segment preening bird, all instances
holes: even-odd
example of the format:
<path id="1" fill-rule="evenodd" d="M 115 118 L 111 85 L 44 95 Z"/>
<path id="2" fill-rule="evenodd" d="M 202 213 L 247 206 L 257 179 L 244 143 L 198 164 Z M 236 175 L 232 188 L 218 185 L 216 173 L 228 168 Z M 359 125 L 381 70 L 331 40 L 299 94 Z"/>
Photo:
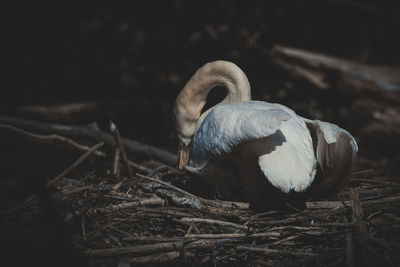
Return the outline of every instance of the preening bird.
<path id="1" fill-rule="evenodd" d="M 292 109 L 279 104 L 260 101 L 252 101 L 250 85 L 244 72 L 233 63 L 225 61 L 215 61 L 205 65 L 198 70 L 187 83 L 177 97 L 174 108 L 174 120 L 179 141 L 178 156 L 178 167 L 196 174 L 201 178 L 218 186 L 223 193 L 239 193 L 257 208 L 274 207 L 291 200 L 293 196 L 299 196 L 317 198 L 331 195 L 341 190 L 349 180 L 357 155 L 358 148 L 356 142 L 350 133 L 334 124 L 317 120 L 310 120 L 297 115 Z M 227 96 L 220 103 L 201 113 L 206 101 L 208 93 L 217 86 L 221 86 L 227 89 Z"/>

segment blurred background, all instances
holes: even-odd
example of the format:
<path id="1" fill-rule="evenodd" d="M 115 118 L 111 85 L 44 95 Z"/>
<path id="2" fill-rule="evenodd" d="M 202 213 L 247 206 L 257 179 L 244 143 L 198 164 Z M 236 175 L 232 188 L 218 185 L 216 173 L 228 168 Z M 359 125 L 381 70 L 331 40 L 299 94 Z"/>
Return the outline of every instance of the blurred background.
<path id="1" fill-rule="evenodd" d="M 59 123 L 81 125 L 96 122 L 105 131 L 110 119 L 117 123 L 123 136 L 159 147 L 176 153 L 176 141 L 172 118 L 172 108 L 177 94 L 198 68 L 210 61 L 220 59 L 232 61 L 244 70 L 251 84 L 254 99 L 281 103 L 290 107 L 303 116 L 335 123 L 348 130 L 355 136 L 360 146 L 359 169 L 372 168 L 389 175 L 399 175 L 400 157 L 398 151 L 400 139 L 399 93 L 400 38 L 396 38 L 400 32 L 399 1 L 324 0 L 320 1 L 185 1 L 148 1 L 144 4 L 102 6 L 89 4 L 72 6 L 67 4 L 16 6 L 4 9 L 7 21 L 4 25 L 1 59 L 4 69 L 1 81 L 0 114 Z M 224 97 L 224 89 L 218 88 L 209 95 L 210 103 L 215 103 Z M 294 56 L 281 48 L 288 47 L 294 51 L 306 51 L 306 58 Z M 9 145 L 13 154 L 16 146 L 3 138 L 4 146 Z M 334 62 L 321 58 L 321 54 L 333 58 Z M 317 60 L 308 57 L 317 54 Z M 12 158 L 10 165 L 18 159 Z M 35 151 L 40 158 L 40 151 Z"/>

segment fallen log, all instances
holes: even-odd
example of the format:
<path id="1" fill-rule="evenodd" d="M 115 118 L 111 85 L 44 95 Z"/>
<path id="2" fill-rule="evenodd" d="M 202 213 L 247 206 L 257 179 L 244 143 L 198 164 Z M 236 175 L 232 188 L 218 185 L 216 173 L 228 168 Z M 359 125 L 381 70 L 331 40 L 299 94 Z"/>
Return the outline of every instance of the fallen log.
<path id="1" fill-rule="evenodd" d="M 273 62 L 287 70 L 293 76 L 305 79 L 319 88 L 326 89 L 338 85 L 342 85 L 339 87 L 351 87 L 354 89 L 384 89 L 390 91 L 400 91 L 400 67 L 382 66 L 369 65 L 319 53 L 291 47 L 286 47 L 275 44 L 270 53 Z"/>

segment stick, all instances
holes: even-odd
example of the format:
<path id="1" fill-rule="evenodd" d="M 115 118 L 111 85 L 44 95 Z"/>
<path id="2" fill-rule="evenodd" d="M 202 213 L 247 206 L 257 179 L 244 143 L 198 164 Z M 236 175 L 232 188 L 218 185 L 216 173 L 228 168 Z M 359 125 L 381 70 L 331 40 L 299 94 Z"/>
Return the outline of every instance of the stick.
<path id="1" fill-rule="evenodd" d="M 128 160 L 129 165 L 142 172 L 146 174 L 152 172 L 152 169 L 151 169 L 147 167 L 136 163 L 132 161 Z"/>
<path id="2" fill-rule="evenodd" d="M 180 221 L 184 222 L 193 223 L 197 222 L 198 223 L 204 223 L 209 224 L 222 226 L 235 228 L 240 230 L 247 231 L 249 228 L 246 226 L 234 223 L 223 221 L 210 219 L 200 218 L 193 218 L 185 217 L 180 219 Z"/>
<path id="3" fill-rule="evenodd" d="M 189 238 L 208 239 L 214 239 L 233 238 L 253 238 L 272 237 L 279 237 L 282 235 L 278 232 L 264 232 L 260 233 L 256 233 L 252 234 L 240 233 L 220 234 L 190 234 L 184 237 Z"/>
<path id="4" fill-rule="evenodd" d="M 12 130 L 13 131 L 31 138 L 46 142 L 59 142 L 67 145 L 77 149 L 81 151 L 87 151 L 91 148 L 90 147 L 83 145 L 82 145 L 78 143 L 73 140 L 66 137 L 54 134 L 48 135 L 42 135 L 29 132 L 11 125 L 4 124 L 0 124 L 0 128 Z M 103 152 L 99 151 L 94 151 L 93 154 L 100 157 L 104 157 L 107 155 Z"/>
<path id="5" fill-rule="evenodd" d="M 90 147 L 83 145 L 82 145 L 78 143 L 73 140 L 63 136 L 54 134 L 46 135 L 34 134 L 36 133 L 29 132 L 13 126 L 12 125 L 0 124 L 0 128 L 7 129 L 11 130 L 31 138 L 38 139 L 36 140 L 47 142 L 51 141 L 52 142 L 61 142 L 81 151 L 87 151 L 91 148 Z M 153 170 L 149 168 L 129 160 L 128 162 L 130 166 L 131 166 L 140 171 L 144 173 L 149 173 Z M 101 151 L 94 151 L 93 155 L 104 158 L 105 156 L 106 158 L 106 153 L 105 153 Z"/>
<path id="6" fill-rule="evenodd" d="M 281 254 L 285 255 L 302 256 L 309 256 L 314 257 L 312 256 L 317 256 L 320 254 L 306 252 L 296 251 L 279 250 L 275 249 L 264 248 L 245 246 L 237 246 L 236 249 L 238 250 L 242 250 L 254 252 L 261 252 L 261 253 L 269 255 L 270 254 Z"/>
<path id="7" fill-rule="evenodd" d="M 92 185 L 87 185 L 89 186 L 84 186 L 75 188 L 68 191 L 63 192 L 64 195 L 68 195 L 76 193 L 80 193 L 80 192 L 88 190 L 91 191 L 100 191 L 109 190 L 110 188 L 110 186 L 103 185 L 102 187 L 95 187 Z"/>
<path id="8" fill-rule="evenodd" d="M 130 236 L 122 238 L 125 241 L 146 242 L 158 243 L 161 242 L 181 242 L 191 240 L 195 239 L 194 238 L 182 237 L 167 237 L 149 236 Z"/>
<path id="9" fill-rule="evenodd" d="M 214 239 L 231 238 L 233 239 L 238 238 L 245 238 L 247 234 L 243 233 L 231 233 L 229 234 L 189 234 L 185 236 L 185 238 L 202 239 Z"/>
<path id="10" fill-rule="evenodd" d="M 159 243 L 144 245 L 140 245 L 129 247 L 113 248 L 105 249 L 85 250 L 85 254 L 92 257 L 103 257 L 119 255 L 124 254 L 142 254 L 155 252 L 170 251 L 174 251 L 181 250 L 183 246 L 183 242 L 167 242 L 163 243 Z"/>
<path id="11" fill-rule="evenodd" d="M 92 147 L 86 152 L 76 161 L 61 173 L 52 180 L 48 181 L 46 185 L 46 187 L 48 187 L 52 185 L 68 174 L 68 173 L 72 171 L 77 167 L 84 161 L 94 152 L 99 148 L 105 144 L 102 142 L 100 142 L 98 143 Z M 23 202 L 23 203 L 27 203 L 33 200 L 35 196 L 36 195 L 32 195 Z"/>
<path id="12" fill-rule="evenodd" d="M 359 197 L 358 193 L 355 187 L 351 187 L 350 189 L 352 206 L 353 216 L 353 217 L 355 221 L 358 238 L 358 245 L 361 247 L 368 247 L 368 228 L 366 223 L 364 219 L 364 214 Z M 361 249 L 360 250 L 364 265 L 366 262 L 367 256 L 366 252 Z"/>
<path id="13" fill-rule="evenodd" d="M 248 203 L 238 202 L 221 201 L 213 200 L 208 200 L 194 195 L 177 187 L 157 179 L 143 175 L 137 173 L 136 175 L 141 178 L 164 185 L 166 187 L 182 194 L 187 197 L 198 200 L 204 204 L 207 205 L 214 207 L 228 208 L 233 209 L 231 208 L 242 209 L 246 209 L 250 208 Z"/>
<path id="14" fill-rule="evenodd" d="M 110 129 L 113 135 L 117 146 L 121 152 L 124 165 L 127 172 L 129 178 L 133 178 L 133 174 L 129 164 L 128 161 L 127 155 L 123 146 L 118 128 L 115 124 L 114 122 L 110 121 Z M 138 182 L 136 176 L 134 179 L 137 185 Z"/>
<path id="15" fill-rule="evenodd" d="M 24 113 L 29 113 L 38 114 L 42 116 L 46 116 L 51 118 L 64 117 L 73 116 L 74 114 L 85 113 L 93 111 L 97 108 L 99 108 L 99 104 L 95 102 L 89 101 L 87 102 L 72 102 L 46 106 L 47 105 L 39 105 L 23 106 L 18 108 L 18 111 Z"/>
<path id="16" fill-rule="evenodd" d="M 119 204 L 117 205 L 111 205 L 112 212 L 113 211 L 118 211 L 116 210 L 126 209 L 139 206 L 163 206 L 165 205 L 165 201 L 163 199 L 159 198 L 151 198 L 149 199 L 133 199 L 133 202 Z"/>
<path id="17" fill-rule="evenodd" d="M 101 139 L 107 146 L 115 146 L 115 142 L 112 134 L 97 130 L 87 126 L 73 126 L 53 124 L 35 121 L 33 121 L 7 116 L 0 116 L 0 123 L 9 124 L 20 127 L 48 133 L 86 137 L 100 141 Z M 127 151 L 137 155 L 153 158 L 170 165 L 175 166 L 178 158 L 173 154 L 155 147 L 125 138 L 122 138 L 122 143 L 124 144 Z"/>
<path id="18" fill-rule="evenodd" d="M 376 171 L 373 169 L 365 169 L 367 170 L 356 171 L 358 172 L 353 172 L 353 175 L 357 175 L 369 173 L 374 172 Z"/>
<path id="19" fill-rule="evenodd" d="M 340 208 L 345 207 L 341 201 L 317 201 L 313 202 L 306 202 L 306 207 L 309 209 L 329 209 Z M 345 204 L 350 204 L 350 201 L 345 201 Z"/>
<path id="20" fill-rule="evenodd" d="M 77 160 L 71 165 L 57 176 L 53 179 L 49 181 L 48 182 L 46 185 L 48 187 L 54 184 L 64 177 L 69 173 L 72 171 L 82 163 L 94 152 L 102 146 L 105 144 L 102 142 L 100 142 L 93 146 L 86 152 Z"/>
<path id="21" fill-rule="evenodd" d="M 124 263 L 139 264 L 146 264 L 163 263 L 167 263 L 175 260 L 181 258 L 181 253 L 177 251 L 172 251 L 174 252 L 170 252 L 164 253 L 151 255 L 145 256 L 128 258 L 123 260 Z M 194 257 L 193 253 L 189 253 L 193 255 L 191 256 Z M 188 254 L 186 253 L 185 253 L 183 254 Z"/>
<path id="22" fill-rule="evenodd" d="M 175 210 L 174 207 L 162 208 L 145 208 L 141 207 L 137 209 L 146 213 L 164 214 L 176 217 L 187 217 L 192 216 L 192 214 L 185 212 L 183 212 L 179 210 Z"/>
<path id="23" fill-rule="evenodd" d="M 118 175 L 119 171 L 119 162 L 121 150 L 118 148 L 115 149 L 115 150 L 113 166 L 113 174 L 117 176 L 120 176 Z"/>
<path id="24" fill-rule="evenodd" d="M 387 89 L 387 94 L 392 95 L 389 90 L 400 89 L 400 77 L 399 79 L 400 68 L 387 66 L 376 66 L 364 64 L 348 60 L 314 52 L 291 47 L 286 47 L 275 45 L 271 51 L 272 60 L 277 64 L 286 69 L 293 75 L 302 77 L 312 83 L 316 86 L 325 89 L 337 84 L 342 84 L 348 87 L 359 88 L 363 89 L 368 88 L 373 90 L 380 89 Z M 336 73 L 340 74 L 338 78 L 329 80 L 329 73 Z"/>
<path id="25" fill-rule="evenodd" d="M 368 231 L 366 223 L 363 218 L 364 216 L 363 208 L 362 207 L 357 190 L 353 187 L 351 187 L 351 198 L 353 214 L 354 214 L 356 222 L 356 228 L 359 233 L 361 237 L 366 237 L 368 233 Z"/>
<path id="26" fill-rule="evenodd" d="M 352 232 L 348 230 L 345 234 L 345 249 L 346 263 L 346 267 L 353 267 L 354 265 L 354 255 L 355 255 L 354 251 L 353 234 Z"/>
<path id="27" fill-rule="evenodd" d="M 88 240 L 87 239 L 86 233 L 85 220 L 85 214 L 83 214 L 82 217 L 81 221 L 82 235 L 84 241 Z"/>

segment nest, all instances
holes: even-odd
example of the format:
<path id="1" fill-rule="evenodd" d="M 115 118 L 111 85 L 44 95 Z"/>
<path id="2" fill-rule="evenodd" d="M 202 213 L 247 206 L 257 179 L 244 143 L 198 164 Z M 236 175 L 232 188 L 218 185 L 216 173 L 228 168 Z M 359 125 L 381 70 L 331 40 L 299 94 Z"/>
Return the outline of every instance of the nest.
<path id="1" fill-rule="evenodd" d="M 58 128 L 58 134 L 78 133 L 104 140 L 90 148 L 64 136 L 38 134 L 7 124 L 0 124 L 1 128 L 40 142 L 61 144 L 83 152 L 75 162 L 55 177 L 38 187 L 30 197 L 21 202 L 2 204 L 0 257 L 2 265 L 27 265 L 72 266 L 121 266 L 166 264 L 180 266 L 203 264 L 249 266 L 379 266 L 383 263 L 387 266 L 398 266 L 400 262 L 400 185 L 384 177 L 379 177 L 372 169 L 354 173 L 350 186 L 338 194 L 336 198 L 305 203 L 303 208 L 287 205 L 282 209 L 257 212 L 250 209 L 248 203 L 217 200 L 215 194 L 205 185 L 168 165 L 163 165 L 154 159 L 140 164 L 129 161 L 124 148 L 170 162 L 174 162 L 174 156 L 156 148 L 125 141 L 124 147 L 116 126 L 111 124 L 111 134 L 70 126 L 58 126 L 34 123 L 13 119 L 7 120 L 25 128 L 38 125 L 37 130 L 52 132 Z M 108 148 L 100 151 L 105 142 Z"/>
<path id="2" fill-rule="evenodd" d="M 173 168 L 165 166 L 155 167 L 131 163 L 137 168 L 120 175 L 125 165 L 114 159 L 105 164 L 105 169 L 92 171 L 72 171 L 101 145 L 90 150 L 76 162 L 46 185 L 53 188 L 51 199 L 55 200 L 55 208 L 67 226 L 73 246 L 87 263 L 96 266 L 125 266 L 141 264 L 148 265 L 162 264 L 177 265 L 210 264 L 216 265 L 285 266 L 337 266 L 378 265 L 382 263 L 395 266 L 399 264 L 400 221 L 400 185 L 392 183 L 383 178 L 374 177 L 370 172 L 358 172 L 352 182 L 352 186 L 343 191 L 334 199 L 306 203 L 306 207 L 301 209 L 288 205 L 282 209 L 257 213 L 249 209 L 247 203 L 207 199 L 190 193 L 190 178 Z M 43 198 L 37 195 L 9 208 L 7 212 L 10 221 L 14 222 L 14 230 L 26 229 L 22 218 L 38 216 L 44 212 Z"/>

